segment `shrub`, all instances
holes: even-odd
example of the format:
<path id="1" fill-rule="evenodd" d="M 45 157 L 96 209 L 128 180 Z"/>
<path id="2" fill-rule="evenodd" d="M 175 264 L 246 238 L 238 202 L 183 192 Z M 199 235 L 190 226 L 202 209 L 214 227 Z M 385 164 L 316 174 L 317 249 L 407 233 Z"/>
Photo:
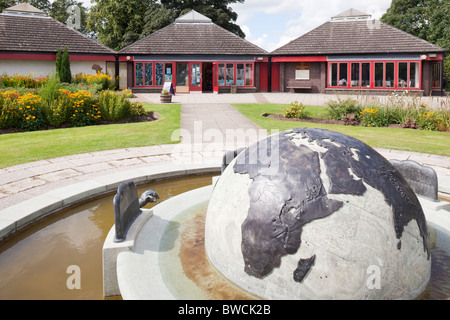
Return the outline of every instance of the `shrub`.
<path id="1" fill-rule="evenodd" d="M 345 117 L 349 114 L 355 114 L 357 117 L 363 109 L 358 101 L 351 98 L 348 98 L 342 101 L 339 97 L 337 101 L 332 100 L 327 103 L 329 107 L 328 114 L 330 118 L 336 120 L 340 120 Z M 359 120 L 358 118 L 354 120 Z"/>
<path id="2" fill-rule="evenodd" d="M 301 102 L 300 104 L 296 101 L 292 103 L 291 104 L 291 105 L 283 110 L 284 116 L 287 118 L 294 118 L 301 119 L 308 118 L 308 114 L 306 110 L 305 111 L 305 107 Z"/>
<path id="3" fill-rule="evenodd" d="M 100 90 L 108 90 L 113 88 L 114 86 L 113 78 L 106 74 L 98 72 L 94 75 L 81 73 L 76 74 L 74 77 L 73 82 L 76 83 L 82 83 L 90 85 L 95 85 L 100 86 Z"/>
<path id="4" fill-rule="evenodd" d="M 70 58 L 67 47 L 64 47 L 63 55 L 62 55 L 60 71 L 59 77 L 61 82 L 70 83 L 71 83 L 72 80 L 72 76 L 70 66 Z"/>
<path id="5" fill-rule="evenodd" d="M 142 105 L 140 104 L 133 103 L 125 97 L 125 96 L 112 91 L 104 91 L 99 94 L 99 106 L 102 116 L 105 120 L 116 121 L 120 119 L 127 119 L 143 115 L 146 113 Z"/>

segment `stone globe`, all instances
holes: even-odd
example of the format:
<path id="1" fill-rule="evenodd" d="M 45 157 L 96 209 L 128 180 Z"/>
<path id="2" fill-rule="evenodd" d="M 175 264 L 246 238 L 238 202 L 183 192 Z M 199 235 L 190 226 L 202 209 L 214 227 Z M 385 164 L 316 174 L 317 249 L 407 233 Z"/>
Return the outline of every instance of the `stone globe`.
<path id="1" fill-rule="evenodd" d="M 225 169 L 214 187 L 207 210 L 205 226 L 205 250 L 210 261 L 221 274 L 238 286 L 261 299 L 415 299 L 424 291 L 430 278 L 431 260 L 426 220 L 421 206 L 416 196 L 399 172 L 381 155 L 361 141 L 346 135 L 324 129 L 298 128 L 269 136 L 241 152 Z"/>

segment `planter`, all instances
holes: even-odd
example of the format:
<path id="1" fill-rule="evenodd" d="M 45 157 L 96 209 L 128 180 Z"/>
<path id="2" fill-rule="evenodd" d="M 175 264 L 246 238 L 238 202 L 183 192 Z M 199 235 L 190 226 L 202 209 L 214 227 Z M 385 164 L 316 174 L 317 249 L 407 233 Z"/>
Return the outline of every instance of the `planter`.
<path id="1" fill-rule="evenodd" d="M 161 103 L 171 103 L 172 101 L 172 95 L 168 94 L 170 95 L 166 95 L 162 94 L 161 93 L 160 98 Z"/>

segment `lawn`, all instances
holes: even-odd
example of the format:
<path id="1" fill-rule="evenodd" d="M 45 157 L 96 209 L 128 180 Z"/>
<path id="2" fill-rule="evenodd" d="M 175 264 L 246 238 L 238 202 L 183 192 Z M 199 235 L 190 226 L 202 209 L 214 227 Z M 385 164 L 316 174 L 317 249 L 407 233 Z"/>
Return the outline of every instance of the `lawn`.
<path id="1" fill-rule="evenodd" d="M 324 124 L 290 121 L 284 121 L 266 118 L 260 115 L 264 113 L 281 114 L 286 105 L 272 104 L 233 104 L 233 106 L 245 116 L 264 129 L 271 130 L 273 129 L 282 131 L 298 127 L 314 127 L 332 130 L 352 136 L 362 141 L 375 148 L 380 148 L 393 149 L 450 156 L 450 132 L 443 132 L 383 127 L 379 128 L 373 127 L 351 126 Z M 326 112 L 326 107 L 307 107 L 308 111 L 315 115 Z"/>
<path id="2" fill-rule="evenodd" d="M 146 111 L 153 111 L 161 115 L 161 119 L 151 122 L 103 125 L 50 130 L 7 134 L 0 135 L 0 168 L 23 163 L 69 155 L 90 152 L 123 148 L 176 143 L 180 141 L 171 141 L 173 131 L 180 128 L 180 112 L 181 106 L 177 104 L 157 104 L 153 105 L 143 103 Z"/>

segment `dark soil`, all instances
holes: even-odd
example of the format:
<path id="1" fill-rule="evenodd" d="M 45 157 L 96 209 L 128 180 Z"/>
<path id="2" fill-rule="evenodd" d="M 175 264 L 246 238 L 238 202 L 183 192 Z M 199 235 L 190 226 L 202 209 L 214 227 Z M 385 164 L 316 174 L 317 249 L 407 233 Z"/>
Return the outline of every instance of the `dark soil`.
<path id="1" fill-rule="evenodd" d="M 147 112 L 147 114 L 139 117 L 136 117 L 128 119 L 123 119 L 115 121 L 109 121 L 103 120 L 96 124 L 94 125 L 98 125 L 121 124 L 127 123 L 144 122 L 154 121 L 158 120 L 161 116 L 160 115 L 154 112 Z M 27 131 L 21 129 L 15 128 L 9 128 L 7 129 L 0 129 L 0 135 L 3 134 L 22 132 L 26 132 Z M 50 126 L 48 127 L 42 128 L 38 131 L 57 129 L 74 127 L 74 126 L 70 124 L 65 123 L 63 124 L 62 124 L 58 127 L 54 127 Z"/>

